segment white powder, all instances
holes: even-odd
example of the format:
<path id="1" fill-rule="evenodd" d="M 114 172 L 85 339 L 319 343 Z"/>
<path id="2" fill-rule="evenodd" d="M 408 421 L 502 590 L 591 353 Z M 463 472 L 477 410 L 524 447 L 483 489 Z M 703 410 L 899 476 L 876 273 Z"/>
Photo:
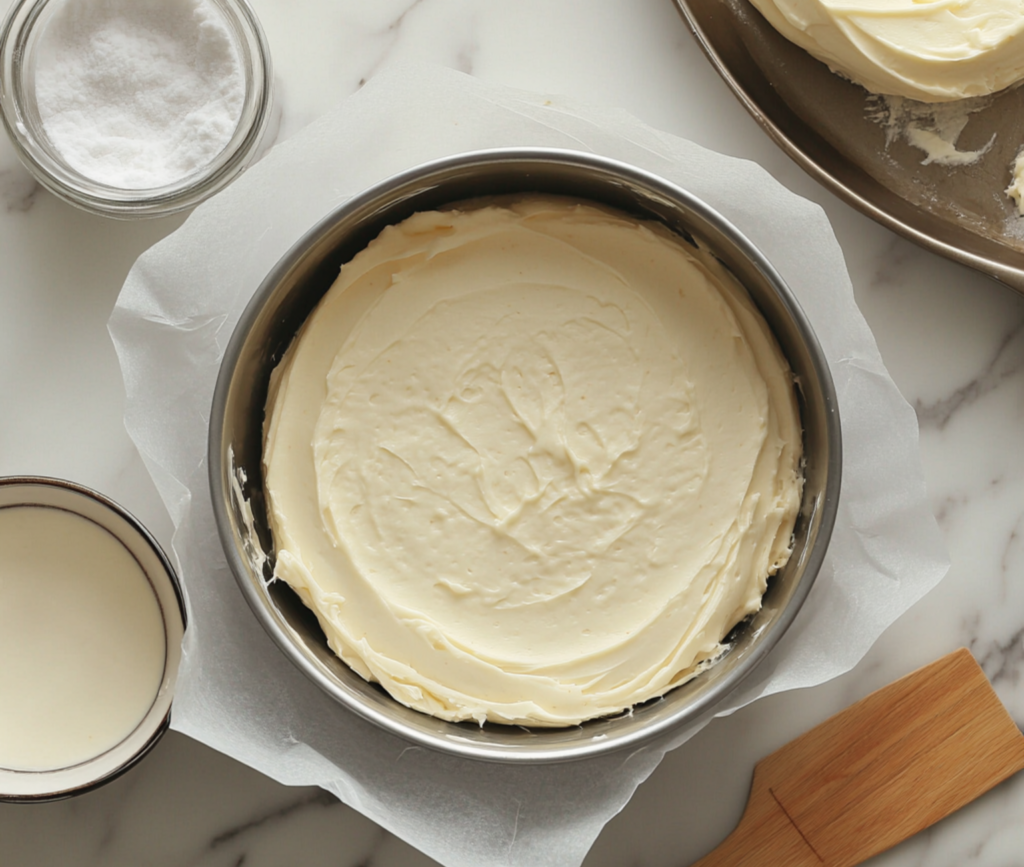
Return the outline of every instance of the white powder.
<path id="1" fill-rule="evenodd" d="M 239 53 L 224 18 L 210 0 L 65 0 L 46 24 L 35 50 L 36 101 L 46 134 L 70 166 L 95 181 L 125 189 L 148 189 L 175 182 L 208 164 L 226 147 L 240 118 L 245 86 Z"/>

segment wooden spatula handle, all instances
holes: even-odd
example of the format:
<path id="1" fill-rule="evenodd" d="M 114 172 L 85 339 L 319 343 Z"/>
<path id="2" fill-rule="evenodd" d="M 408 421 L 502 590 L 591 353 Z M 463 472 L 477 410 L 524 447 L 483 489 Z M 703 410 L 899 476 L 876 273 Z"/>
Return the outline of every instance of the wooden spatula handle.
<path id="1" fill-rule="evenodd" d="M 749 800 L 740 824 L 724 843 L 694 867 L 775 867 L 852 867 L 938 821 L 1024 767 L 1024 739 L 969 652 L 962 648 L 866 697 L 757 763 Z"/>
<path id="2" fill-rule="evenodd" d="M 780 867 L 822 867 L 823 862 L 766 787 L 760 786 L 755 769 L 755 779 L 748 805 L 740 824 L 720 846 L 696 863 L 692 867 L 769 867 L 774 864 Z"/>

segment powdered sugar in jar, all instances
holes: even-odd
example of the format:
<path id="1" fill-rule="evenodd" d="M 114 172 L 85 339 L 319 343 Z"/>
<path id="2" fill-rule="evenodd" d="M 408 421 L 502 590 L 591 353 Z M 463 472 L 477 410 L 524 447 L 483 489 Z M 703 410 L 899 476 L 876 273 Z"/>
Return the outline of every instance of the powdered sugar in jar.
<path id="1" fill-rule="evenodd" d="M 4 121 L 25 163 L 43 184 L 66 200 L 97 213 L 125 217 L 165 214 L 192 206 L 228 183 L 251 159 L 270 116 L 270 58 L 259 23 L 245 0 L 20 0 L 11 11 L 0 34 L 0 100 Z"/>

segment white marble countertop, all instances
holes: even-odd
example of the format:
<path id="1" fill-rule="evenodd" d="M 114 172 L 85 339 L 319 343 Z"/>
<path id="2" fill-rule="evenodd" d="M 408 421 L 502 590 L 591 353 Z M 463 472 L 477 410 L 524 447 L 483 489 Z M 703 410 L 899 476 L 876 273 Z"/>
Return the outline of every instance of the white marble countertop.
<path id="1" fill-rule="evenodd" d="M 681 867 L 715 846 L 739 819 L 754 762 L 857 698 L 961 645 L 971 648 L 1019 725 L 1024 719 L 1024 297 L 897 238 L 824 191 L 773 145 L 713 72 L 669 0 L 523 0 L 495 4 L 470 0 L 254 0 L 274 52 L 281 139 L 289 136 L 393 61 L 426 60 L 457 68 L 489 81 L 624 108 L 647 123 L 721 152 L 758 161 L 786 186 L 824 206 L 846 255 L 856 294 L 894 380 L 919 414 L 924 467 L 933 505 L 950 550 L 952 567 L 944 582 L 889 630 L 853 672 L 821 687 L 762 700 L 710 727 L 669 756 L 600 836 L 585 863 L 589 867 L 634 864 Z M 42 474 L 69 478 L 101 490 L 134 511 L 167 547 L 172 525 L 122 424 L 123 383 L 105 325 L 125 276 L 138 254 L 178 226 L 184 217 L 124 224 L 85 215 L 38 188 L 19 163 L 8 140 L 0 143 L 0 474 Z M 0 805 L 0 861 L 5 867 L 247 865 L 410 867 L 433 862 L 320 790 L 288 788 L 173 732 L 143 764 L 99 791 L 70 801 L 38 806 Z M 873 861 L 894 867 L 1016 867 L 1024 862 L 1024 776 L 1020 774 L 949 819 Z"/>

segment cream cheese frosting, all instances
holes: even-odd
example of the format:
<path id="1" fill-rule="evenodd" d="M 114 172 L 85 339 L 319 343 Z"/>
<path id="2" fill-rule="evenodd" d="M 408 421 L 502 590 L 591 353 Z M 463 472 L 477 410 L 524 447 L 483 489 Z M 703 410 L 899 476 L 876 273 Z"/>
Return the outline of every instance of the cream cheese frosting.
<path id="1" fill-rule="evenodd" d="M 736 623 L 759 608 L 768 577 L 788 559 L 801 493 L 801 432 L 791 373 L 771 333 L 745 293 L 717 261 L 660 227 L 597 207 L 542 196 L 458 210 L 419 213 L 385 231 L 347 265 L 306 323 L 276 372 L 268 404 L 264 460 L 277 578 L 287 582 L 316 614 L 332 649 L 363 678 L 380 683 L 397 701 L 447 720 L 562 726 L 617 712 L 663 693 L 690 678 L 723 651 L 722 640 Z"/>
<path id="2" fill-rule="evenodd" d="M 1018 215 L 1024 217 L 1024 148 L 1017 155 L 1011 173 L 1011 182 L 1004 192 L 1008 197 L 1012 199 L 1016 207 Z"/>
<path id="3" fill-rule="evenodd" d="M 1024 0 L 751 0 L 776 30 L 842 75 L 876 93 L 902 96 L 927 102 L 939 102 L 995 93 L 1024 78 Z"/>

